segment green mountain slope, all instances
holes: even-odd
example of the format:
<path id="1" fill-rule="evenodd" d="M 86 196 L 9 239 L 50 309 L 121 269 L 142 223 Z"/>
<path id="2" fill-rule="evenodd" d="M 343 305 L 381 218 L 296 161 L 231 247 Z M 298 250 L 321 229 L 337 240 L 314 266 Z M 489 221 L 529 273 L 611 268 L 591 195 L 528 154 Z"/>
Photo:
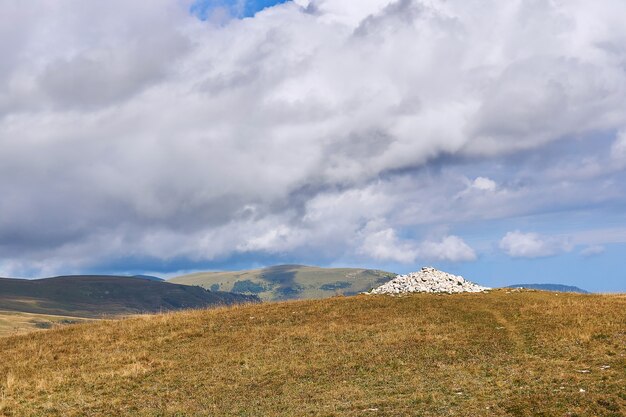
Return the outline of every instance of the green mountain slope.
<path id="1" fill-rule="evenodd" d="M 257 295 L 263 300 L 309 299 L 324 298 L 336 295 L 352 295 L 369 290 L 388 281 L 397 275 L 392 273 L 378 270 L 347 268 L 325 268 L 297 265 L 280 265 L 261 269 L 242 271 L 212 272 L 202 272 L 173 278 L 169 282 L 188 285 L 196 285 L 207 289 Z"/>
<path id="2" fill-rule="evenodd" d="M 103 315 L 130 314 L 215 306 L 258 301 L 256 297 L 237 294 L 207 291 L 201 288 L 131 277 L 105 276 L 66 276 L 60 277 L 32 280 L 0 278 L 0 310 L 44 314 L 89 317 L 98 317 Z"/>

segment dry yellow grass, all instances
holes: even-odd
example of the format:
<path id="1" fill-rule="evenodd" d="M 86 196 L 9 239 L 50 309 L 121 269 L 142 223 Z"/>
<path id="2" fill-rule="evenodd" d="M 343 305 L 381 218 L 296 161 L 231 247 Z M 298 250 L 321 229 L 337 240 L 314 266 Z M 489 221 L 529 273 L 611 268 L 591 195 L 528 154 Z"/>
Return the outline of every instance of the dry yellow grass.
<path id="1" fill-rule="evenodd" d="M 6 311 L 0 310 L 0 337 L 26 333 L 33 331 L 49 329 L 57 325 L 61 325 L 78 322 L 88 321 L 87 319 L 67 316 L 40 314 L 12 311 Z"/>
<path id="2" fill-rule="evenodd" d="M 450 296 L 416 295 L 401 298 L 365 296 L 247 306 L 213 310 L 176 313 L 79 325 L 26 335 L 0 339 L 0 415 L 11 416 L 443 416 L 624 416 L 626 403 L 626 297 L 502 291 L 485 294 L 466 294 Z"/>

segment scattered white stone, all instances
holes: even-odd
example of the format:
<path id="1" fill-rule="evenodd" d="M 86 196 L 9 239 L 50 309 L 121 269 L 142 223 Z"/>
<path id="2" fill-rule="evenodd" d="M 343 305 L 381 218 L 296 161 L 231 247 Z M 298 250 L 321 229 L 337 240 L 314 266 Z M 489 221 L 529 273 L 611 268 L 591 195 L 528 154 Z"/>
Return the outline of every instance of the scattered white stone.
<path id="1" fill-rule="evenodd" d="M 423 267 L 420 272 L 415 272 L 404 275 L 399 275 L 390 281 L 373 290 L 368 294 L 398 294 L 422 292 L 427 293 L 461 293 L 468 292 L 475 293 L 487 291 L 491 288 L 481 286 L 466 280 L 462 276 L 457 276 L 443 272 L 431 267 Z"/>
<path id="2" fill-rule="evenodd" d="M 581 388 L 579 391 L 581 393 L 585 393 L 586 391 L 586 390 Z"/>
<path id="3" fill-rule="evenodd" d="M 591 372 L 590 370 L 586 369 L 582 370 L 577 370 L 578 373 L 582 373 L 586 374 Z"/>
<path id="4" fill-rule="evenodd" d="M 611 367 L 607 365 L 604 365 L 599 368 L 602 370 L 606 370 L 611 368 Z"/>

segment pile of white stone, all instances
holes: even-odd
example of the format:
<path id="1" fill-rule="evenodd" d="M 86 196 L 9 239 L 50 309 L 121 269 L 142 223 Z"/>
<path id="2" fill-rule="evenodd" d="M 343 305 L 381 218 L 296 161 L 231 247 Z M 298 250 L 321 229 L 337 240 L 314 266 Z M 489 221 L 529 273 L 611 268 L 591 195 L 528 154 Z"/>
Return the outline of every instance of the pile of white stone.
<path id="1" fill-rule="evenodd" d="M 457 293 L 470 292 L 474 293 L 481 292 L 491 289 L 476 284 L 466 280 L 462 276 L 457 276 L 443 272 L 431 267 L 423 267 L 420 272 L 415 272 L 404 275 L 399 275 L 395 278 L 379 287 L 372 290 L 369 294 L 398 294 L 422 292 L 429 293 Z"/>

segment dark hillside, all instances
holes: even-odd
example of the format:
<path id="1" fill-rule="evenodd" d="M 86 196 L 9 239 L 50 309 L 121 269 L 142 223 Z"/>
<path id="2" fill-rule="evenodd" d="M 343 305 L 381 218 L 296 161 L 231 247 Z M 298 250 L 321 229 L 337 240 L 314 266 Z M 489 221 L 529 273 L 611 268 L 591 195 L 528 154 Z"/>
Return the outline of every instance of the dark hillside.
<path id="1" fill-rule="evenodd" d="M 180 285 L 131 277 L 103 276 L 62 276 L 53 278 L 30 280 L 0 278 L 0 309 L 33 313 L 67 315 L 89 317 L 117 314 L 129 314 L 205 307 L 257 301 L 256 297 L 223 292 L 211 292 L 199 287 Z"/>

